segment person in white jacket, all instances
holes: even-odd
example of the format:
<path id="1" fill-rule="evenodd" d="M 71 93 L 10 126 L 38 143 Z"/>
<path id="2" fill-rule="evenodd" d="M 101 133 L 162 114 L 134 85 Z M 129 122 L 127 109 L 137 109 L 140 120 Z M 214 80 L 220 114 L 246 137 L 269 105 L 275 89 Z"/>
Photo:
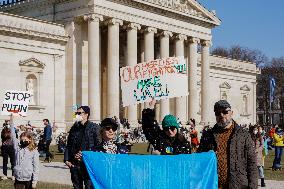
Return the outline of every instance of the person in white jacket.
<path id="1" fill-rule="evenodd" d="M 19 141 L 16 137 L 13 120 L 13 114 L 11 114 L 10 120 L 11 128 L 10 126 L 12 136 L 13 146 L 15 150 L 15 165 L 14 170 L 15 182 L 14 187 L 15 185 L 15 189 L 27 189 L 36 188 L 39 172 L 39 154 L 36 148 L 35 142 L 34 141 L 33 134 L 30 132 L 24 132 L 20 135 L 20 139 Z"/>

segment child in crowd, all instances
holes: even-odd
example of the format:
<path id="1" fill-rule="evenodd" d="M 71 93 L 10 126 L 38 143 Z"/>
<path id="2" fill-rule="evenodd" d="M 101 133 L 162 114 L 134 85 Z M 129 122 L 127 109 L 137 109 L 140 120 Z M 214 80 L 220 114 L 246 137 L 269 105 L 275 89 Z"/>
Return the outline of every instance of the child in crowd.
<path id="1" fill-rule="evenodd" d="M 15 189 L 27 189 L 36 188 L 39 172 L 39 154 L 36 148 L 36 147 L 32 133 L 28 132 L 23 132 L 20 136 L 20 141 L 16 138 L 13 120 L 13 114 L 11 114 L 10 120 L 11 128 L 10 126 L 14 150 L 15 148 L 15 165 L 14 170 L 15 182 L 14 187 L 15 185 Z"/>

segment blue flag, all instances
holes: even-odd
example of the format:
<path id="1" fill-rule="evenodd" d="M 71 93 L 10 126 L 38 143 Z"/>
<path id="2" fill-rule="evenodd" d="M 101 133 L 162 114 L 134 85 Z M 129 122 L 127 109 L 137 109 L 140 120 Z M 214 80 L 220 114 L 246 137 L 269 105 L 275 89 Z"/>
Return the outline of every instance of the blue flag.
<path id="1" fill-rule="evenodd" d="M 83 151 L 83 159 L 95 189 L 167 189 L 171 188 L 178 189 L 218 189 L 217 161 L 215 153 L 213 151 L 204 153 L 200 153 L 168 156 L 164 155 L 138 155 L 116 154 L 109 154 L 87 151 Z"/>
<path id="2" fill-rule="evenodd" d="M 270 77 L 270 89 L 269 102 L 272 103 L 274 99 L 276 84 L 275 79 L 272 77 Z"/>

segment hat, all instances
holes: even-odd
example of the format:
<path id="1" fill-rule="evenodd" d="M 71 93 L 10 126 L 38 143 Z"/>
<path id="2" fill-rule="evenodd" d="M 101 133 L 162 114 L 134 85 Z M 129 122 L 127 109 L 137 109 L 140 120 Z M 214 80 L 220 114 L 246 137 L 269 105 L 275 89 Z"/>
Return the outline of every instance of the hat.
<path id="1" fill-rule="evenodd" d="M 90 115 L 90 110 L 89 106 L 82 106 L 77 109 L 83 109 L 85 113 Z"/>
<path id="2" fill-rule="evenodd" d="M 106 119 L 102 120 L 101 124 L 101 128 L 107 127 L 108 126 L 112 126 L 114 128 L 118 128 L 118 124 L 117 123 L 114 119 L 110 118 L 104 118 Z"/>
<path id="3" fill-rule="evenodd" d="M 231 110 L 231 107 L 229 103 L 225 100 L 219 100 L 219 101 L 215 103 L 214 108 L 214 112 L 218 111 L 217 110 L 230 108 Z"/>
<path id="4" fill-rule="evenodd" d="M 178 130 L 179 126 L 179 125 L 175 116 L 171 115 L 166 115 L 163 120 L 162 123 L 162 127 L 170 127 L 172 126 L 177 128 Z"/>

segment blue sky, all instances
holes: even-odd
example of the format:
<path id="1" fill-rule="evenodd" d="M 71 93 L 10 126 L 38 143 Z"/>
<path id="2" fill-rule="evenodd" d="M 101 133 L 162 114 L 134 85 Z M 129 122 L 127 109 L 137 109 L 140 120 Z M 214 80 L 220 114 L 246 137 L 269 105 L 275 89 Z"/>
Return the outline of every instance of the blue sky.
<path id="1" fill-rule="evenodd" d="M 222 21 L 222 25 L 213 29 L 213 48 L 218 46 L 227 47 L 234 45 L 238 45 L 254 49 L 259 49 L 270 58 L 284 56 L 284 0 L 197 0 L 209 10 L 216 10 L 217 16 Z"/>

